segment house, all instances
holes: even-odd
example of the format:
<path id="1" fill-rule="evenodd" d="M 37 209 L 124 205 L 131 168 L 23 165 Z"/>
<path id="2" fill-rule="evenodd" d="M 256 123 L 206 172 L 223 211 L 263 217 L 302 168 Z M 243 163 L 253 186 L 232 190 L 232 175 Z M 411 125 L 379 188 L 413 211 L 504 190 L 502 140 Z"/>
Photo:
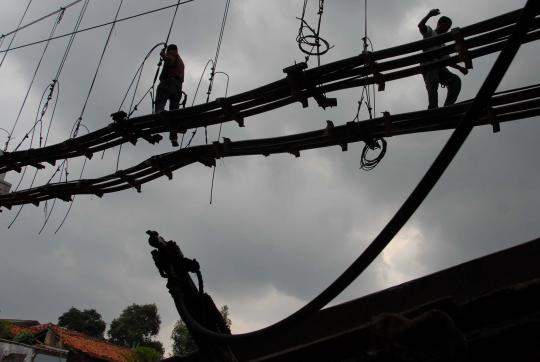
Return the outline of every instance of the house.
<path id="1" fill-rule="evenodd" d="M 0 339 L 0 362 L 66 362 L 68 354 L 67 350 L 49 347 L 39 346 L 32 346 L 8 340 Z"/>
<path id="2" fill-rule="evenodd" d="M 51 323 L 26 326 L 16 322 L 11 324 L 11 332 L 14 337 L 23 332 L 29 332 L 33 334 L 35 338 L 35 347 L 49 348 L 63 350 L 67 351 L 67 358 L 64 362 L 125 362 L 131 360 L 131 351 L 129 348 L 115 345 L 103 340 L 87 336 L 85 334 L 64 328 Z"/>

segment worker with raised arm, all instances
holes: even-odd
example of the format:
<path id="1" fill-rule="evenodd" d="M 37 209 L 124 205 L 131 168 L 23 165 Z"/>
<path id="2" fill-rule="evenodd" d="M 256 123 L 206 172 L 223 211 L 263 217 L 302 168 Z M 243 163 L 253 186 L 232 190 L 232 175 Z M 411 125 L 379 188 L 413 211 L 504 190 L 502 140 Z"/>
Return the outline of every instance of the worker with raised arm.
<path id="1" fill-rule="evenodd" d="M 170 44 L 160 52 L 160 56 L 164 63 L 159 79 L 160 81 L 156 91 L 155 106 L 155 113 L 159 113 L 163 111 L 168 100 L 169 102 L 169 110 L 174 110 L 179 108 L 182 92 L 182 87 L 184 79 L 184 64 L 178 52 L 178 47 L 174 44 Z M 173 146 L 178 146 L 177 137 L 177 133 L 171 131 L 170 138 Z"/>
<path id="2" fill-rule="evenodd" d="M 422 72 L 428 94 L 429 104 L 428 109 L 438 108 L 438 90 L 439 84 L 447 88 L 447 95 L 444 106 L 453 105 L 456 101 L 461 89 L 461 79 L 455 74 L 449 71 L 445 66 Z M 430 18 L 441 14 L 439 9 L 433 9 L 419 22 L 418 27 L 424 39 L 436 36 L 448 32 L 452 24 L 451 19 L 445 16 L 441 16 L 434 31 L 431 27 L 425 24 Z M 469 71 L 464 67 L 456 64 L 449 66 L 458 70 L 465 75 Z M 440 44 L 423 50 L 428 51 L 441 48 L 445 44 Z M 429 61 L 438 60 L 434 58 Z"/>

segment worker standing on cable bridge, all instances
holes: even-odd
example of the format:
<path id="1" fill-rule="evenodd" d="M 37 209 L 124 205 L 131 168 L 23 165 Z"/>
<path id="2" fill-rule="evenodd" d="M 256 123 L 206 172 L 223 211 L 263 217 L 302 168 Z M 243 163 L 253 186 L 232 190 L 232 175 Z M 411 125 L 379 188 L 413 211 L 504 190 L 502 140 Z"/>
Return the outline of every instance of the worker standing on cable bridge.
<path id="1" fill-rule="evenodd" d="M 163 68 L 159 77 L 160 82 L 156 90 L 155 107 L 155 113 L 161 112 L 164 110 L 167 100 L 169 101 L 169 110 L 174 110 L 179 108 L 182 92 L 182 87 L 184 79 L 184 64 L 178 52 L 178 48 L 175 44 L 171 44 L 161 51 L 160 55 L 164 63 Z M 170 137 L 173 145 L 177 146 L 177 138 L 176 133 L 171 132 Z"/>
<path id="2" fill-rule="evenodd" d="M 447 88 L 447 97 L 444 106 L 453 105 L 456 101 L 461 89 L 461 79 L 456 75 L 443 66 L 439 68 L 434 69 L 423 72 L 423 76 L 428 94 L 429 104 L 428 109 L 438 108 L 438 90 L 439 84 Z M 419 22 L 418 27 L 424 39 L 436 36 L 448 32 L 452 24 L 451 19 L 445 16 L 441 16 L 438 21 L 435 31 L 425 23 L 432 17 L 440 14 L 439 9 L 433 9 Z M 465 75 L 469 71 L 464 67 L 457 65 L 449 65 L 458 70 Z M 444 44 L 440 45 L 436 45 L 423 50 L 424 52 L 441 48 Z M 431 62 L 440 58 L 433 58 Z M 448 58 L 447 55 L 441 59 Z"/>

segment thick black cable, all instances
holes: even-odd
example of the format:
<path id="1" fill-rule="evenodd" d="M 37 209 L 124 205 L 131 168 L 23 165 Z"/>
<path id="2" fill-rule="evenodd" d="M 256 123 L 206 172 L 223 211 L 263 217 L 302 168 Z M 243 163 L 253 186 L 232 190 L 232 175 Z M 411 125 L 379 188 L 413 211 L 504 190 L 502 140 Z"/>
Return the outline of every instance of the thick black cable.
<path id="1" fill-rule="evenodd" d="M 521 41 L 526 34 L 529 26 L 540 4 L 537 0 L 528 0 L 514 29 L 504 48 L 501 52 L 469 109 L 429 169 L 410 195 L 394 216 L 361 255 L 325 290 L 299 310 L 281 321 L 255 332 L 233 335 L 218 333 L 208 329 L 196 321 L 190 313 L 181 299 L 175 301 L 185 322 L 198 333 L 210 339 L 232 342 L 263 335 L 281 328 L 289 327 L 294 324 L 317 312 L 326 305 L 344 290 L 369 266 L 391 241 L 422 203 L 441 177 L 456 155 L 472 130 L 475 118 L 478 118 L 495 91 L 515 56 L 521 45 Z"/>
<path id="2" fill-rule="evenodd" d="M 1 61 L 0 62 L 0 67 L 2 66 L 6 57 L 8 52 L 9 52 L 13 42 L 17 34 L 18 30 L 22 23 L 33 0 L 29 0 L 29 1 L 21 18 L 18 25 L 17 24 L 17 28 L 13 33 L 12 31 L 13 36 L 10 41 L 6 50 L 0 51 L 5 53 L 4 54 Z M 5 39 L 5 35 L 2 35 L 2 39 Z"/>
<path id="3" fill-rule="evenodd" d="M 7 151 L 9 144 L 11 140 L 11 135 L 13 135 L 16 127 L 20 119 L 20 117 L 24 108 L 29 95 L 36 77 L 41 65 L 49 45 L 51 41 L 48 41 L 45 45 L 40 58 L 37 65 L 35 69 L 28 88 L 23 101 L 13 125 L 11 130 L 10 135 L 5 145 L 4 150 Z M 64 13 L 62 11 L 55 20 L 50 34 L 52 36 L 56 30 L 58 25 L 60 22 Z"/>
<path id="4" fill-rule="evenodd" d="M 3 53 L 31 46 L 45 42 L 50 40 L 54 40 L 68 36 L 100 28 L 114 23 L 114 21 L 104 23 L 89 27 L 76 31 L 53 37 L 49 39 L 45 39 L 25 44 L 12 48 L 8 48 L 4 50 L 0 50 L 0 53 Z M 166 6 L 137 14 L 123 18 L 119 19 L 115 22 L 118 23 L 136 18 L 150 14 L 168 9 L 177 6 L 177 2 L 176 4 Z M 181 5 L 195 1 L 196 0 L 185 0 L 179 3 Z"/>

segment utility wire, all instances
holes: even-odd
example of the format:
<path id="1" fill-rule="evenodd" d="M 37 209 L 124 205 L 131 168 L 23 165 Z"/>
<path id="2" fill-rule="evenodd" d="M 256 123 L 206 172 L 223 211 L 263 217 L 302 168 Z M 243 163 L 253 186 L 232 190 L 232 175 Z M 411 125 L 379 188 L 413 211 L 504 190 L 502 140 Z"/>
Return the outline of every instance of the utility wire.
<path id="1" fill-rule="evenodd" d="M 166 6 L 137 14 L 116 20 L 85 28 L 77 31 L 64 34 L 47 39 L 45 39 L 29 43 L 14 47 L 13 48 L 9 47 L 4 50 L 0 50 L 0 53 L 3 53 L 19 49 L 49 41 L 50 40 L 54 40 L 68 36 L 100 28 L 114 23 L 118 23 L 136 18 L 157 12 L 171 8 L 175 7 L 179 4 L 175 3 L 176 4 Z M 196 0 L 184 0 L 179 3 L 181 5 L 195 1 Z"/>
<path id="2" fill-rule="evenodd" d="M 102 63 L 105 54 L 107 49 L 115 26 L 117 21 L 120 10 L 124 1 L 125 0 L 121 0 L 118 7 L 116 11 L 115 17 L 113 21 L 99 60 L 98 64 L 82 109 L 80 114 L 75 124 L 74 129 L 71 135 L 72 138 L 75 138 L 78 134 L 79 129 L 82 123 L 83 116 L 90 97 Z M 55 232 L 55 234 L 61 229 L 67 219 L 70 212 L 72 208 L 75 197 L 70 201 L 70 205 L 63 219 L 58 227 Z M 84 172 L 87 161 L 85 157 L 81 170 L 80 174 L 79 179 L 81 179 Z M 88 134 L 89 132 L 88 128 L 87 130 Z"/>
<path id="3" fill-rule="evenodd" d="M 206 103 L 208 103 L 213 89 L 213 85 L 216 72 L 217 64 L 219 58 L 221 46 L 226 24 L 228 18 L 228 14 L 230 5 L 230 0 L 226 0 L 226 2 L 223 16 L 215 55 L 214 59 L 212 60 L 212 64 L 207 93 Z M 186 146 L 188 148 L 197 132 L 198 128 L 196 128 L 193 132 L 189 141 Z M 207 145 L 208 143 L 207 126 L 205 126 L 205 139 Z M 209 60 L 205 67 L 205 70 L 210 62 Z M 193 101 L 194 103 L 196 95 L 195 94 Z M 199 80 L 199 86 L 201 81 Z"/>
<path id="4" fill-rule="evenodd" d="M 40 58 L 36 67 L 29 86 L 28 88 L 22 104 L 20 108 L 11 130 L 10 135 L 7 140 L 5 146 L 4 150 L 7 151 L 12 136 L 18 123 L 23 110 L 36 77 L 46 52 L 51 41 L 47 41 L 45 45 Z M 56 30 L 58 25 L 62 19 L 64 12 L 60 12 L 58 16 L 53 25 L 50 35 L 52 36 Z"/>
<path id="5" fill-rule="evenodd" d="M 18 29 L 22 23 L 33 0 L 30 0 L 27 5 L 23 14 L 20 20 L 16 30 L 12 32 L 13 36 L 10 41 L 8 45 L 7 50 L 3 51 L 4 53 L 2 60 L 0 62 L 0 67 L 2 66 L 7 55 L 7 53 L 11 47 L 14 40 L 16 36 Z M 7 35 L 2 35 L 2 44 L 5 37 Z"/>
<path id="6" fill-rule="evenodd" d="M 41 17 L 24 25 L 20 26 L 13 30 L 7 33 L 2 35 L 2 37 L 5 37 L 15 33 L 26 28 L 44 20 L 69 8 L 84 0 L 76 0 L 69 4 L 59 8 L 59 9 Z"/>

